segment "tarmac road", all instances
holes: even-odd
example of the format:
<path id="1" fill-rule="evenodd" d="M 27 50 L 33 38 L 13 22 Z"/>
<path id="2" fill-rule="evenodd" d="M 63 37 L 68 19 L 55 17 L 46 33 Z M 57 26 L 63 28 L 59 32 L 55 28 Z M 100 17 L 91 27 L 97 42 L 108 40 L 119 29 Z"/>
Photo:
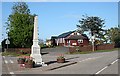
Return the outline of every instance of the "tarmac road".
<path id="1" fill-rule="evenodd" d="M 39 67 L 27 70 L 21 70 L 16 61 L 16 58 L 14 57 L 5 57 L 3 61 L 4 61 L 5 64 L 2 65 L 5 67 L 7 67 L 3 69 L 4 73 L 8 73 L 9 75 L 9 73 L 18 74 L 118 74 L 118 51 L 114 51 L 110 52 L 105 52 L 99 53 L 83 54 L 77 54 L 69 55 L 65 55 L 66 60 L 69 61 L 74 61 L 78 63 L 71 65 L 56 69 L 54 70 L 44 71 L 40 70 L 46 68 L 44 67 L 52 66 L 50 65 L 42 67 Z M 51 61 L 55 61 L 57 56 L 52 53 L 49 54 L 43 55 L 42 57 L 44 62 Z M 52 65 L 53 67 L 55 66 L 53 65 Z M 7 64 L 6 62 L 7 60 Z M 9 67 L 9 71 L 8 69 Z"/>
<path id="2" fill-rule="evenodd" d="M 45 73 L 50 74 L 118 74 L 118 58 L 117 60 L 118 56 L 118 52 L 116 51 L 111 52 L 97 53 L 90 54 L 86 54 L 81 56 L 78 57 L 80 58 L 74 59 L 73 60 L 78 62 L 77 64 L 65 67 L 50 71 L 45 72 L 44 74 L 47 74 Z"/>

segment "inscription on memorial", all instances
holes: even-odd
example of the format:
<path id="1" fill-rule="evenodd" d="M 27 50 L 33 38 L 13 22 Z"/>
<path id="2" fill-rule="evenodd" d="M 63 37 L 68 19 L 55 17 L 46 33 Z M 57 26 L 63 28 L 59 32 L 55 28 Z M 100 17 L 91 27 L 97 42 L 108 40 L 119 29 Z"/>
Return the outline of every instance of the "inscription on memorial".
<path id="1" fill-rule="evenodd" d="M 39 54 L 40 52 L 38 51 L 40 51 L 38 47 L 33 47 L 33 54 Z"/>

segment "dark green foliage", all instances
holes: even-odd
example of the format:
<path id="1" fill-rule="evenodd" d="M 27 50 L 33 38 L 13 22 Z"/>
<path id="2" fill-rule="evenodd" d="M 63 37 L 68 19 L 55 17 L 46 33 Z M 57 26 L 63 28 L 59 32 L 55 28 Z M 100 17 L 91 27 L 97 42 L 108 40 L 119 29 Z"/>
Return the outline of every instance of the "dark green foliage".
<path id="1" fill-rule="evenodd" d="M 116 27 L 113 27 L 105 31 L 105 34 L 102 34 L 105 36 L 103 38 L 106 43 L 109 43 L 107 42 L 111 43 L 115 43 L 115 47 L 116 47 L 120 46 L 120 28 Z"/>
<path id="2" fill-rule="evenodd" d="M 33 16 L 21 14 L 16 13 L 16 14 L 13 15 L 9 17 L 10 19 L 9 18 L 10 24 L 11 25 L 8 25 L 9 27 L 10 32 L 9 30 L 8 35 L 11 39 L 13 39 L 14 46 L 15 45 L 21 47 L 27 47 L 25 46 L 29 43 L 32 43 L 33 33 Z"/>
<path id="3" fill-rule="evenodd" d="M 4 48 L 7 48 L 7 44 L 5 44 L 5 41 L 8 39 L 4 39 L 1 43 L 2 47 L 2 51 L 4 51 Z M 10 43 L 8 46 L 8 48 L 12 48 L 16 47 L 13 43 L 12 39 L 9 39 Z"/>
<path id="4" fill-rule="evenodd" d="M 112 37 L 111 40 L 113 40 L 114 44 L 115 42 L 115 47 L 118 48 L 120 48 L 120 28 L 114 27 L 116 28 L 111 28 L 112 33 L 113 33 L 111 37 Z"/>
<path id="5" fill-rule="evenodd" d="M 117 40 L 118 40 L 120 36 L 120 29 L 117 27 L 112 28 L 108 29 L 106 34 L 108 37 L 111 43 L 114 43 L 116 39 Z"/>
<path id="6" fill-rule="evenodd" d="M 119 35 L 114 39 L 115 45 L 116 48 L 120 48 L 120 35 Z"/>
<path id="7" fill-rule="evenodd" d="M 7 29 L 9 30 L 8 35 L 8 37 L 12 40 L 14 45 L 16 46 L 14 47 L 30 47 L 32 44 L 33 32 L 34 16 L 30 14 L 30 10 L 28 8 L 27 4 L 23 2 L 18 2 L 17 4 L 16 2 L 12 8 L 12 13 L 13 14 L 9 15 L 7 23 Z"/>
<path id="8" fill-rule="evenodd" d="M 12 8 L 12 12 L 13 14 L 17 13 L 22 14 L 30 14 L 30 9 L 28 9 L 28 5 L 24 2 L 18 2 L 14 4 Z"/>
<path id="9" fill-rule="evenodd" d="M 100 17 L 92 16 L 87 16 L 83 15 L 83 18 L 80 20 L 79 21 L 80 25 L 77 25 L 78 28 L 82 28 L 82 30 L 86 31 L 90 31 L 92 36 L 95 34 L 99 34 L 100 31 L 103 31 L 102 27 L 103 28 L 105 26 L 102 26 L 106 23 L 104 23 L 104 19 L 103 21 Z"/>

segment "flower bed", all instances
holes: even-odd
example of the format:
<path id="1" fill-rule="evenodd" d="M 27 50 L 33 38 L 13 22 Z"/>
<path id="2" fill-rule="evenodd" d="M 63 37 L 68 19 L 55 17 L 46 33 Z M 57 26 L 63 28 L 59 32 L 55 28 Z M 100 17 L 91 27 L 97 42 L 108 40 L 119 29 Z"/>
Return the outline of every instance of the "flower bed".
<path id="1" fill-rule="evenodd" d="M 25 58 L 19 58 L 17 59 L 18 63 L 19 64 L 24 64 L 25 60 Z"/>
<path id="2" fill-rule="evenodd" d="M 57 58 L 57 62 L 60 63 L 64 63 L 65 61 L 64 55 L 62 54 L 60 54 Z"/>
<path id="3" fill-rule="evenodd" d="M 33 68 L 35 64 L 35 62 L 34 62 L 32 57 L 28 56 L 23 56 L 19 57 L 17 61 L 18 61 L 18 64 L 24 64 L 24 67 L 27 68 Z"/>

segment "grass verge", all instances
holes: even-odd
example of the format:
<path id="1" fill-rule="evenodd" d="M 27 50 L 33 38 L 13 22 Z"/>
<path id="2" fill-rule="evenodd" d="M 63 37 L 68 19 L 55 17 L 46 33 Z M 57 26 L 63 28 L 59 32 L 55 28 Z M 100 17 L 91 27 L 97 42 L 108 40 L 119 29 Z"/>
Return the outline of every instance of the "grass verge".
<path id="1" fill-rule="evenodd" d="M 22 54 L 17 54 L 16 52 L 2 52 L 2 56 L 11 56 L 18 57 L 16 56 L 21 56 L 23 55 Z M 24 55 L 26 56 L 30 56 L 30 54 L 23 54 Z"/>
<path id="2" fill-rule="evenodd" d="M 2 52 L 2 56 L 20 56 L 20 54 L 17 54 L 13 52 Z"/>
<path id="3" fill-rule="evenodd" d="M 114 51 L 118 51 L 120 48 L 113 48 L 115 49 L 105 50 L 98 50 L 94 52 L 107 52 Z"/>

